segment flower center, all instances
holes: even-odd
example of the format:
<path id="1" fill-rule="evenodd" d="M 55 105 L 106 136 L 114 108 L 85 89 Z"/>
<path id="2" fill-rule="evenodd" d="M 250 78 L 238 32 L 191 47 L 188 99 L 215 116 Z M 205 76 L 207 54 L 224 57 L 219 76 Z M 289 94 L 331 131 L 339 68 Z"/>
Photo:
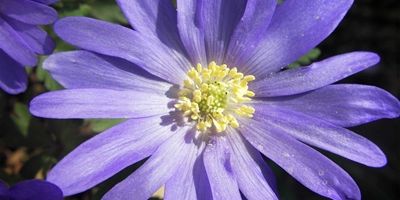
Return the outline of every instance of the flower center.
<path id="1" fill-rule="evenodd" d="M 192 68 L 188 73 L 189 78 L 184 81 L 184 86 L 178 94 L 179 96 L 179 103 L 174 106 L 183 111 L 185 116 L 190 116 L 190 120 L 197 122 L 196 129 L 203 132 L 209 129 L 214 125 L 217 132 L 225 131 L 228 125 L 229 125 L 235 128 L 239 128 L 239 124 L 234 116 L 238 115 L 252 118 L 255 111 L 254 108 L 243 104 L 252 100 L 248 97 L 254 97 L 254 92 L 248 90 L 248 82 L 255 80 L 255 76 L 249 75 L 245 76 L 234 68 L 230 69 L 225 64 L 218 66 L 215 62 L 211 62 L 207 68 L 203 68 L 201 64 L 197 64 L 197 69 Z"/>

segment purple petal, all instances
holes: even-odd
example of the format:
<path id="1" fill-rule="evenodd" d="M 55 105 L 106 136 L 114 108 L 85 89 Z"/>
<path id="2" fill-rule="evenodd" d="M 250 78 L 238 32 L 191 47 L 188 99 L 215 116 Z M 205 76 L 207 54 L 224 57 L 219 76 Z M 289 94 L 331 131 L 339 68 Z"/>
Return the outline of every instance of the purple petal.
<path id="1" fill-rule="evenodd" d="M 17 94 L 22 92 L 26 90 L 28 80 L 25 69 L 18 63 L 10 57 L 0 49 L 0 87 L 8 93 L 13 94 Z"/>
<path id="2" fill-rule="evenodd" d="M 19 200 L 23 200 L 27 199 L 32 200 L 62 200 L 63 198 L 63 194 L 60 189 L 55 185 L 52 183 L 46 181 L 40 180 L 28 180 L 26 181 L 20 182 L 16 184 L 9 189 L 10 193 L 10 198 L 12 199 Z"/>
<path id="3" fill-rule="evenodd" d="M 338 81 L 344 78 L 367 68 L 379 62 L 379 56 L 373 53 L 367 52 L 353 52 L 332 57 L 319 62 L 314 63 L 309 66 L 286 70 L 272 75 L 264 79 L 256 81 L 249 86 L 253 90 L 255 91 L 257 97 L 268 97 L 292 95 L 316 89 Z"/>
<path id="4" fill-rule="evenodd" d="M 379 88 L 371 86 L 350 84 L 340 84 L 336 85 L 329 85 L 313 91 L 293 96 L 269 98 L 262 99 L 260 103 L 266 106 L 270 106 L 287 110 L 291 110 L 320 119 L 335 125 L 345 127 L 355 126 L 383 118 L 397 118 L 400 114 L 400 103 L 398 99 L 387 92 Z"/>
<path id="5" fill-rule="evenodd" d="M 57 80 L 60 84 L 66 88 L 97 88 L 121 90 L 122 89 L 129 90 L 134 89 L 137 91 L 151 91 L 163 94 L 172 86 L 170 84 L 163 82 L 159 78 L 152 75 L 130 62 L 120 58 L 103 55 L 81 50 L 78 51 L 64 52 L 51 55 L 43 62 L 43 68 L 49 71 L 53 78 Z"/>
<path id="6" fill-rule="evenodd" d="M 30 0 L 33 1 L 47 5 L 48 5 L 61 1 L 59 0 Z"/>
<path id="7" fill-rule="evenodd" d="M 177 6 L 179 10 L 177 14 L 178 16 L 178 26 L 180 37 L 191 59 L 193 65 L 199 63 L 205 66 L 209 65 L 208 64 L 206 58 L 206 50 L 204 40 L 204 28 L 202 14 L 201 12 L 203 4 L 202 0 L 177 0 Z"/>
<path id="8" fill-rule="evenodd" d="M 175 173 L 166 183 L 165 188 L 164 199 L 186 199 L 207 200 L 212 199 L 212 195 L 209 181 L 206 173 L 202 156 L 202 153 L 204 149 L 204 145 L 199 146 L 201 147 L 192 148 L 187 151 L 188 157 L 186 161 L 180 165 L 178 169 L 179 173 Z M 195 146 L 194 144 L 191 145 Z"/>
<path id="9" fill-rule="evenodd" d="M 7 185 L 1 180 L 0 181 L 0 198 L 3 199 L 8 200 L 9 196 L 9 190 Z"/>
<path id="10" fill-rule="evenodd" d="M 57 12 L 52 8 L 46 5 L 32 1 L 28 0 L 0 0 L 1 7 L 0 8 L 0 13 L 4 14 L 10 17 L 20 21 L 28 24 L 41 25 L 45 25 L 53 23 L 57 20 Z"/>
<path id="11" fill-rule="evenodd" d="M 259 78 L 263 78 L 271 73 L 276 72 L 293 62 L 313 48 L 327 37 L 337 26 L 349 9 L 353 2 L 352 0 L 339 0 L 335 1 L 327 0 L 308 0 L 305 2 L 302 0 L 292 0 L 290 1 L 285 1 L 276 8 L 272 19 L 264 38 L 256 48 L 248 61 L 243 67 L 246 70 L 239 69 L 245 74 L 257 74 Z"/>
<path id="12" fill-rule="evenodd" d="M 127 118 L 153 116 L 155 115 L 168 113 L 169 109 L 167 104 L 171 101 L 163 94 L 158 94 L 151 91 L 122 91 L 103 89 L 70 89 L 68 90 L 64 90 L 49 92 L 38 96 L 33 99 L 30 104 L 30 112 L 34 115 L 49 118 L 58 118 L 62 119 L 71 118 Z"/>
<path id="13" fill-rule="evenodd" d="M 35 25 L 26 24 L 14 19 L 6 17 L 3 18 L 9 23 L 18 34 L 21 38 L 35 53 L 43 55 L 51 54 L 55 48 L 55 44 L 51 37 L 44 31 Z"/>
<path id="14" fill-rule="evenodd" d="M 264 37 L 273 14 L 277 4 L 277 0 L 248 0 L 245 11 L 242 17 L 238 23 L 232 36 L 229 45 L 227 53 L 225 57 L 224 63 L 226 63 L 230 66 L 241 66 L 247 61 L 254 50 L 259 43 Z"/>
<path id="15" fill-rule="evenodd" d="M 35 54 L 25 42 L 20 38 L 18 34 L 4 19 L 0 17 L 0 35 L 2 36 L 0 42 L 0 48 L 12 58 L 16 61 L 22 65 L 32 66 L 36 65 L 38 61 Z"/>
<path id="16" fill-rule="evenodd" d="M 225 54 L 229 44 L 229 41 L 232 35 L 237 24 L 243 15 L 246 5 L 247 1 L 243 0 L 238 0 L 234 1 L 228 0 L 203 0 L 203 4 L 201 8 L 201 14 L 203 18 L 204 32 L 205 40 L 205 44 L 208 62 L 214 61 L 218 64 L 222 64 Z"/>
<path id="17" fill-rule="evenodd" d="M 159 145 L 172 135 L 177 133 L 172 133 L 169 126 L 160 126 L 161 121 L 160 115 L 148 118 L 131 119 L 113 127 L 88 140 L 79 146 L 64 158 L 52 169 L 48 175 L 47 180 L 59 185 L 66 197 L 86 190 L 105 180 L 128 166 L 149 156 L 156 150 Z"/>
<path id="18" fill-rule="evenodd" d="M 227 132 L 227 137 L 230 144 L 231 151 L 232 155 L 232 160 L 231 165 L 239 186 L 241 192 L 249 199 L 278 199 L 278 193 L 275 176 L 272 171 L 265 162 L 258 151 L 245 140 L 237 131 L 230 128 Z"/>
<path id="19" fill-rule="evenodd" d="M 231 151 L 228 143 L 225 138 L 221 137 L 213 137 L 207 145 L 203 155 L 204 163 L 205 168 L 209 179 L 213 197 L 213 199 L 241 199 L 241 197 L 236 179 L 231 164 L 235 158 L 231 156 Z"/>
<path id="20" fill-rule="evenodd" d="M 278 108 L 265 107 L 257 105 L 255 109 L 261 111 L 258 115 L 262 121 L 267 120 L 266 124 L 279 128 L 281 133 L 288 134 L 297 139 L 305 143 L 318 147 L 347 158 L 371 167 L 383 167 L 387 162 L 385 155 L 377 146 L 367 139 L 344 128 L 336 126 L 319 119 L 291 111 Z"/>
<path id="21" fill-rule="evenodd" d="M 164 45 L 169 52 L 176 60 L 179 65 L 174 67 L 182 66 L 185 71 L 190 70 L 190 64 L 185 56 L 185 50 L 179 36 L 177 25 L 177 12 L 169 0 L 153 0 L 149 1 L 135 0 L 131 1 L 123 0 L 117 0 L 118 4 L 133 28 L 136 31 L 146 36 L 159 43 L 159 45 Z"/>
<path id="22" fill-rule="evenodd" d="M 313 191 L 323 196 L 333 199 L 361 199 L 359 188 L 351 177 L 342 169 L 330 160 L 315 150 L 296 140 L 282 131 L 282 128 L 277 127 L 267 121 L 260 122 L 253 119 L 243 118 L 242 117 L 238 119 L 241 125 L 238 129 L 250 143 L 265 155 L 276 163 L 301 183 Z"/>
<path id="23" fill-rule="evenodd" d="M 169 49 L 149 37 L 122 26 L 84 17 L 68 17 L 57 21 L 54 26 L 54 29 L 58 36 L 67 42 L 78 47 L 103 54 L 123 58 L 136 64 L 151 73 L 169 82 L 176 84 L 182 84 L 182 81 L 187 77 L 185 68 L 191 64 L 189 63 L 183 66 L 179 63 L 170 52 Z"/>
<path id="24" fill-rule="evenodd" d="M 181 128 L 171 137 L 157 148 L 153 155 L 137 170 L 131 175 L 124 180 L 113 187 L 102 199 L 106 200 L 123 199 L 132 199 L 133 196 L 136 199 L 147 199 L 172 177 L 177 171 L 183 162 L 184 163 L 188 156 L 187 152 L 197 147 L 191 143 L 186 143 L 184 139 L 184 134 L 187 130 L 187 128 Z"/>

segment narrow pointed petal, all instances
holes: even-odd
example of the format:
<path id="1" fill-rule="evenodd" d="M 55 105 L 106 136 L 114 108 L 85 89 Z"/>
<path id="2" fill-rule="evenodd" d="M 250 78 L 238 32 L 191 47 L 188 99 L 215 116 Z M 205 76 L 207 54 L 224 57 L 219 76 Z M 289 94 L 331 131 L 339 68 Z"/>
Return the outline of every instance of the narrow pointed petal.
<path id="1" fill-rule="evenodd" d="M 17 94 L 22 92 L 26 90 L 28 79 L 25 69 L 18 63 L 10 57 L 0 49 L 0 87 L 2 89 L 8 93 L 13 94 Z"/>
<path id="2" fill-rule="evenodd" d="M 0 181 L 0 198 L 4 199 L 9 198 L 9 190 L 7 185 L 1 180 Z"/>
<path id="3" fill-rule="evenodd" d="M 243 67 L 242 72 L 246 74 L 256 74 L 261 78 L 278 71 L 296 60 L 316 46 L 332 33 L 347 12 L 354 0 L 339 0 L 335 1 L 327 0 L 308 0 L 305 2 L 301 0 L 284 1 L 284 2 L 277 6 L 270 24 L 264 38 L 256 48 L 251 57 Z"/>
<path id="4" fill-rule="evenodd" d="M 78 50 L 76 51 L 56 53 L 50 56 L 43 62 L 43 68 L 49 71 L 53 78 L 63 86 L 70 89 L 75 88 L 97 88 L 121 90 L 120 89 L 142 91 L 150 91 L 162 94 L 169 90 L 172 85 L 163 81 L 159 78 L 154 76 L 130 62 L 123 59 L 99 54 L 87 51 Z"/>
<path id="5" fill-rule="evenodd" d="M 50 172 L 47 177 L 47 180 L 56 184 L 61 188 L 65 196 L 67 196 L 84 191 L 94 186 L 112 176 L 126 167 L 143 159 L 151 155 L 157 148 L 160 144 L 170 137 L 173 133 L 170 131 L 171 127 L 167 126 L 160 126 L 161 120 L 160 116 L 136 119 L 131 119 L 109 129 L 90 139 L 76 148 L 59 162 Z"/>
<path id="6" fill-rule="evenodd" d="M 206 50 L 204 38 L 204 30 L 203 19 L 201 11 L 203 6 L 204 0 L 177 0 L 177 6 L 179 10 L 178 15 L 178 28 L 180 36 L 185 47 L 191 59 L 193 65 L 199 63 L 204 66 L 208 65 L 206 58 Z"/>
<path id="7" fill-rule="evenodd" d="M 52 183 L 46 181 L 40 180 L 26 180 L 28 181 L 23 181 L 18 183 L 14 185 L 9 189 L 10 193 L 10 198 L 14 200 L 23 200 L 27 199 L 32 200 L 62 200 L 63 198 L 63 194 L 59 188 L 55 185 Z"/>
<path id="8" fill-rule="evenodd" d="M 222 64 L 231 37 L 237 24 L 243 15 L 246 5 L 247 1 L 243 0 L 238 0 L 234 1 L 228 0 L 203 0 L 203 5 L 201 11 L 202 12 L 205 37 L 205 44 L 208 62 L 214 61 L 218 64 Z"/>
<path id="9" fill-rule="evenodd" d="M 185 68 L 188 66 L 183 66 L 176 62 L 173 55 L 169 52 L 168 48 L 162 45 L 150 38 L 125 27 L 85 17 L 69 17 L 58 20 L 54 25 L 54 29 L 58 36 L 67 42 L 80 48 L 103 54 L 117 57 L 125 59 L 141 67 L 152 74 L 161 78 L 171 83 L 178 84 L 182 84 L 182 81 L 187 77 Z"/>
<path id="10" fill-rule="evenodd" d="M 247 61 L 254 50 L 259 43 L 265 36 L 267 29 L 272 17 L 277 4 L 277 0 L 248 0 L 243 16 L 238 23 L 233 33 L 224 62 L 230 66 L 241 66 Z"/>
<path id="11" fill-rule="evenodd" d="M 178 34 L 176 26 L 176 11 L 170 1 L 166 0 L 141 1 L 139 0 L 117 0 L 117 2 L 133 29 L 136 31 L 154 38 L 158 38 L 160 33 L 165 34 L 171 34 L 166 37 L 171 38 L 176 38 Z M 168 29 L 172 29 L 170 33 L 163 31 Z"/>
<path id="12" fill-rule="evenodd" d="M 34 115 L 42 117 L 51 118 L 67 119 L 68 118 L 127 118 L 153 116 L 160 114 L 168 113 L 169 109 L 167 106 L 170 100 L 164 95 L 158 94 L 151 91 L 144 92 L 142 91 L 122 91 L 103 89 L 70 89 L 68 90 L 64 90 L 49 92 L 36 97 L 30 102 L 30 112 Z"/>
<path id="13" fill-rule="evenodd" d="M 184 127 L 177 130 L 169 139 L 159 146 L 152 156 L 137 170 L 131 175 L 121 182 L 116 185 L 108 192 L 103 196 L 102 200 L 115 200 L 113 199 L 129 200 L 133 197 L 136 199 L 147 199 L 171 178 L 176 173 L 178 169 L 185 160 L 188 159 L 187 151 L 196 146 L 186 143 L 184 139 L 184 135 L 188 128 Z"/>
<path id="14" fill-rule="evenodd" d="M 2 36 L 0 39 L 0 48 L 12 58 L 19 63 L 24 66 L 34 66 L 36 65 L 38 61 L 35 54 L 25 42 L 19 36 L 17 32 L 2 18 L 0 18 L 0 24 L 2 24 L 0 27 L 0 35 Z"/>
<path id="15" fill-rule="evenodd" d="M 57 12 L 52 8 L 46 5 L 32 1 L 28 0 L 0 0 L 1 7 L 0 8 L 0 13 L 4 14 L 10 17 L 20 21 L 28 24 L 41 25 L 45 25 L 53 23 L 57 20 Z"/>
<path id="16" fill-rule="evenodd" d="M 167 51 L 174 57 L 176 62 L 186 70 L 184 71 L 190 70 L 190 64 L 186 57 L 184 56 L 186 53 L 180 38 L 177 26 L 177 11 L 169 0 L 153 0 L 149 1 L 137 0 L 116 0 L 127 19 L 130 23 L 134 30 L 156 41 L 161 45 L 165 46 Z"/>
<path id="17" fill-rule="evenodd" d="M 209 179 L 213 197 L 213 199 L 233 199 L 231 200 L 241 199 L 241 197 L 234 173 L 232 169 L 231 163 L 234 161 L 231 154 L 228 143 L 225 138 L 219 137 L 212 137 L 211 142 L 207 145 L 203 156 L 205 168 Z"/>
<path id="18" fill-rule="evenodd" d="M 379 62 L 379 56 L 373 53 L 367 52 L 353 52 L 332 57 L 319 62 L 314 63 L 309 66 L 286 70 L 272 75 L 262 80 L 255 81 L 250 86 L 255 92 L 257 97 L 270 97 L 291 95 L 309 91 L 322 87 L 340 80 L 351 75 L 367 68 Z"/>
<path id="19" fill-rule="evenodd" d="M 3 18 L 6 19 L 6 20 L 13 28 L 18 34 L 21 39 L 36 53 L 38 54 L 45 55 L 51 54 L 55 48 L 55 44 L 51 37 L 44 31 L 35 25 L 26 24 L 14 19 L 6 17 Z"/>
<path id="20" fill-rule="evenodd" d="M 355 126 L 384 118 L 395 118 L 400 116 L 400 103 L 398 99 L 382 89 L 372 86 L 359 85 L 353 84 L 338 84 L 336 85 L 329 85 L 313 91 L 293 96 L 269 98 L 264 98 L 259 103 L 265 106 L 290 110 L 316 118 L 338 126 L 347 127 Z"/>
<path id="21" fill-rule="evenodd" d="M 385 155 L 377 146 L 367 139 L 347 129 L 333 125 L 322 120 L 288 110 L 283 110 L 279 108 L 268 108 L 267 111 L 261 111 L 259 114 L 261 120 L 267 124 L 281 128 L 280 132 L 291 135 L 293 137 L 303 142 L 331 152 L 360 163 L 372 167 L 383 167 L 387 162 Z M 255 110 L 261 110 L 266 107 L 255 106 Z"/>
<path id="22" fill-rule="evenodd" d="M 272 125 L 264 121 L 260 122 L 253 119 L 243 118 L 239 118 L 240 123 L 244 125 L 238 128 L 238 129 L 249 142 L 266 156 L 272 160 L 280 166 L 292 176 L 309 189 L 323 196 L 333 199 L 361 199 L 360 191 L 357 185 L 351 177 L 342 169 L 333 162 L 315 150 L 300 142 L 283 132 L 281 128 Z"/>
<path id="23" fill-rule="evenodd" d="M 179 173 L 175 173 L 166 183 L 165 187 L 164 200 L 186 199 L 207 200 L 212 199 L 212 195 L 210 185 L 205 169 L 203 159 L 203 155 L 204 145 L 197 146 L 193 142 L 192 144 L 190 144 L 194 147 L 187 150 L 188 158 L 182 163 L 178 169 Z M 189 131 L 185 137 L 185 138 L 193 138 L 193 131 Z"/>
<path id="24" fill-rule="evenodd" d="M 247 199 L 278 199 L 278 193 L 275 176 L 272 171 L 265 162 L 258 151 L 241 136 L 237 131 L 231 128 L 227 132 L 227 137 L 230 144 L 232 155 L 232 169 L 234 173 L 238 183 L 240 191 L 245 195 Z"/>

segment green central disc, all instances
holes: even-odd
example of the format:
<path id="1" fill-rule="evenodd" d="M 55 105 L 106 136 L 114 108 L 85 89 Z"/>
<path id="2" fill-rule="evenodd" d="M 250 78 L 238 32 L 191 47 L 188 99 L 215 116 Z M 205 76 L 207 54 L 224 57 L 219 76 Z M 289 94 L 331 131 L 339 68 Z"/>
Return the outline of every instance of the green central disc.
<path id="1" fill-rule="evenodd" d="M 197 104 L 199 104 L 199 108 L 201 112 L 210 113 L 217 111 L 217 109 L 221 108 L 224 109 L 227 105 L 227 93 L 226 88 L 222 86 L 219 82 L 215 81 L 216 82 L 207 82 L 208 86 L 208 90 L 207 91 L 202 93 L 202 98 L 200 102 Z M 209 96 L 213 96 L 213 101 L 208 106 L 208 100 Z"/>

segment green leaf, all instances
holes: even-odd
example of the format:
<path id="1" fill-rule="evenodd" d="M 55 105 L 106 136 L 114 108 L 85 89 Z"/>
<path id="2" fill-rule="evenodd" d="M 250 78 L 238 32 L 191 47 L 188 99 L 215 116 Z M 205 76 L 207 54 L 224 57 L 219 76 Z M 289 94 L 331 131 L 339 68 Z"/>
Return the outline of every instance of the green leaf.
<path id="1" fill-rule="evenodd" d="M 19 131 L 26 137 L 28 136 L 28 130 L 30 121 L 32 117 L 32 116 L 29 111 L 27 106 L 24 104 L 20 103 L 16 103 L 14 106 L 14 112 L 11 116 L 12 121 L 15 123 Z"/>
<path id="2" fill-rule="evenodd" d="M 318 48 L 314 48 L 294 62 L 285 68 L 288 69 L 297 68 L 297 67 L 309 65 L 313 62 L 312 61 L 316 60 L 321 53 L 321 52 Z"/>
<path id="3" fill-rule="evenodd" d="M 127 119 L 86 119 L 84 122 L 84 124 L 91 126 L 91 130 L 94 132 L 98 133 L 102 132 L 107 129 L 120 123 L 126 120 Z"/>
<path id="4" fill-rule="evenodd" d="M 32 72 L 33 68 L 31 67 L 25 67 L 25 70 L 28 75 L 30 72 Z"/>
<path id="5" fill-rule="evenodd" d="M 171 0 L 171 2 L 176 9 L 177 7 L 177 0 Z"/>
<path id="6" fill-rule="evenodd" d="M 59 18 L 63 18 L 69 16 L 88 16 L 91 10 L 91 6 L 90 6 L 87 4 L 78 4 L 75 2 L 72 4 L 67 4 L 65 3 L 61 5 L 62 9 L 59 10 L 58 14 Z"/>
<path id="7" fill-rule="evenodd" d="M 321 53 L 321 52 L 318 48 L 314 48 L 305 55 L 298 59 L 297 62 L 298 62 L 303 65 L 307 65 L 311 64 L 311 62 L 317 58 Z"/>
<path id="8" fill-rule="evenodd" d="M 100 20 L 116 23 L 123 24 L 128 24 L 128 22 L 124 16 L 118 5 L 114 2 L 99 2 L 95 4 L 94 3 L 91 10 L 90 15 Z"/>

